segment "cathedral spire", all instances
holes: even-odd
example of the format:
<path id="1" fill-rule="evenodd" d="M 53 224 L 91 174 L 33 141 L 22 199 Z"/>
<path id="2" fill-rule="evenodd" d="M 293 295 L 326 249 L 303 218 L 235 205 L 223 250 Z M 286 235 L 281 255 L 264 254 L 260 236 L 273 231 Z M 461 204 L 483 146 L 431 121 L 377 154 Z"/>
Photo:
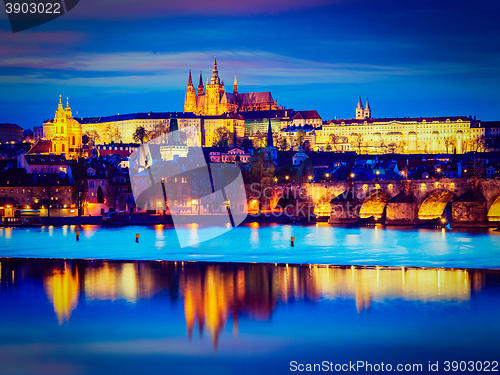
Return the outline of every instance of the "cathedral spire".
<path id="1" fill-rule="evenodd" d="M 189 76 L 188 83 L 188 87 L 191 86 L 195 87 L 193 85 L 192 79 L 191 70 L 189 70 Z"/>
<path id="2" fill-rule="evenodd" d="M 236 96 L 238 93 L 238 89 L 237 80 L 236 71 L 235 73 L 234 82 L 233 88 L 233 92 Z"/>
<path id="3" fill-rule="evenodd" d="M 200 76 L 198 88 L 197 95 L 200 96 L 205 94 L 203 82 L 202 76 L 202 72 L 200 70 Z"/>
<path id="4" fill-rule="evenodd" d="M 368 97 L 366 103 L 365 108 L 366 110 L 370 110 L 369 102 Z"/>
<path id="5" fill-rule="evenodd" d="M 60 95 L 59 105 L 58 106 L 58 110 L 61 109 L 61 110 L 63 109 L 62 102 L 62 95 Z"/>
<path id="6" fill-rule="evenodd" d="M 357 109 L 361 109 L 362 110 L 364 109 L 362 104 L 361 97 L 359 97 L 358 106 L 357 104 Z"/>
<path id="7" fill-rule="evenodd" d="M 212 76 L 210 82 L 212 84 L 219 84 L 220 82 L 218 75 L 218 71 L 216 57 L 214 59 L 214 67 L 212 72 Z"/>
<path id="8" fill-rule="evenodd" d="M 69 97 L 67 97 L 67 100 L 66 109 L 70 109 L 69 104 Z"/>
<path id="9" fill-rule="evenodd" d="M 270 148 L 274 147 L 273 144 L 273 135 L 271 123 L 271 117 L 272 113 L 271 110 L 272 108 L 270 103 L 269 110 L 269 122 L 268 126 L 267 143 L 267 147 Z"/>

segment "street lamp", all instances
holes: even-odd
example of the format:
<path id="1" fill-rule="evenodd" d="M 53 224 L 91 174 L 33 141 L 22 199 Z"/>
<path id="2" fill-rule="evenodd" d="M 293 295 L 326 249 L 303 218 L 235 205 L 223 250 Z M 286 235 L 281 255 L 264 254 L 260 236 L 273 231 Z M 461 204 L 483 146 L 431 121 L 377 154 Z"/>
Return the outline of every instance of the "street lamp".
<path id="1" fill-rule="evenodd" d="M 308 176 L 309 181 L 311 181 L 312 180 L 312 176 Z"/>
<path id="2" fill-rule="evenodd" d="M 353 174 L 352 172 L 350 175 L 351 178 L 354 178 L 355 176 L 354 172 Z"/>
<path id="3" fill-rule="evenodd" d="M 376 181 L 380 180 L 379 179 L 379 172 L 377 169 L 375 173 L 376 175 Z"/>
<path id="4" fill-rule="evenodd" d="M 284 177 L 286 178 L 287 182 L 289 178 L 289 176 L 288 175 Z"/>

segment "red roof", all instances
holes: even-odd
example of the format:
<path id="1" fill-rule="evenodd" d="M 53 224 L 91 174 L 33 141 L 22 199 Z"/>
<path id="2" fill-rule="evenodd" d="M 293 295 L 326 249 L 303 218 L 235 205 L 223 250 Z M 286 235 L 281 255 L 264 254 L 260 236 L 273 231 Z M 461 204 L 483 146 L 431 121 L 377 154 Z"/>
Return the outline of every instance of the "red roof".
<path id="1" fill-rule="evenodd" d="M 298 111 L 293 115 L 292 119 L 322 119 L 316 110 L 307 110 L 305 111 Z"/>

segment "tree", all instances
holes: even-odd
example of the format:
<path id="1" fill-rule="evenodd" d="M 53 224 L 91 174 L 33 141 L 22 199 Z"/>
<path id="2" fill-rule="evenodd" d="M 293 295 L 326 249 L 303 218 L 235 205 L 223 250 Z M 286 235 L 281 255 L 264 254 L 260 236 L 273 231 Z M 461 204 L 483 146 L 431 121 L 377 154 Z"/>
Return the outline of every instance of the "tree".
<path id="1" fill-rule="evenodd" d="M 295 181 L 298 182 L 308 182 L 309 180 L 309 176 L 314 176 L 314 168 L 312 162 L 310 158 L 305 159 L 296 170 Z"/>
<path id="2" fill-rule="evenodd" d="M 95 130 L 91 130 L 84 133 L 84 136 L 87 136 L 88 138 L 93 140 L 94 144 L 99 143 L 100 139 L 100 137 L 99 133 Z M 83 137 L 82 135 L 82 139 L 83 141 Z"/>
<path id="3" fill-rule="evenodd" d="M 85 145 L 89 142 L 90 138 L 88 135 L 89 134 L 83 134 L 82 137 L 82 144 Z"/>
<path id="4" fill-rule="evenodd" d="M 226 127 L 222 126 L 217 128 L 214 132 L 212 147 L 228 147 L 232 145 L 232 138 L 229 131 Z"/>
<path id="5" fill-rule="evenodd" d="M 116 181 L 112 178 L 109 178 L 108 183 L 108 185 L 106 191 L 106 195 L 108 207 L 112 207 L 113 211 L 116 211 L 116 205 L 119 201 L 121 197 L 122 193 L 122 189 L 120 183 Z"/>
<path id="6" fill-rule="evenodd" d="M 456 146 L 457 145 L 456 138 L 450 135 L 444 139 L 444 144 L 446 148 L 446 153 L 449 153 L 449 149 L 453 150 Z"/>
<path id="7" fill-rule="evenodd" d="M 393 142 L 389 144 L 387 148 L 389 153 L 393 155 L 398 147 L 396 143 L 394 142 Z"/>
<path id="8" fill-rule="evenodd" d="M 72 184 L 73 188 L 72 193 L 72 199 L 76 206 L 78 210 L 78 216 L 81 216 L 83 212 L 88 190 L 87 173 L 88 165 L 87 160 L 83 158 L 79 158 L 76 163 L 71 163 L 72 173 Z"/>
<path id="9" fill-rule="evenodd" d="M 284 151 L 288 149 L 289 147 L 287 139 L 285 136 L 280 134 L 277 138 L 276 146 L 280 151 Z"/>
<path id="10" fill-rule="evenodd" d="M 253 190 L 259 191 L 259 196 L 258 200 L 259 204 L 259 215 L 262 209 L 262 204 L 264 200 L 264 191 L 266 188 L 274 185 L 274 178 L 275 166 L 272 160 L 270 160 L 266 151 L 261 149 L 254 154 L 249 160 L 250 178 L 253 186 Z M 257 186 L 253 185 L 257 183 Z"/>
<path id="11" fill-rule="evenodd" d="M 337 152 L 338 150 L 338 145 L 340 142 L 341 141 L 340 136 L 337 135 L 333 133 L 328 136 L 327 146 L 328 145 L 330 145 L 330 147 L 333 151 Z"/>
<path id="12" fill-rule="evenodd" d="M 54 179 L 50 179 L 47 177 L 41 177 L 36 187 L 31 187 L 32 194 L 39 200 L 41 205 L 43 206 L 47 205 L 47 214 L 50 219 L 50 211 L 53 204 L 58 202 L 58 198 L 62 195 L 63 189 L 58 185 L 54 185 Z"/>
<path id="13" fill-rule="evenodd" d="M 137 127 L 132 137 L 136 143 L 140 143 L 143 144 L 146 140 L 147 142 L 147 133 L 144 127 L 140 126 L 138 127 Z"/>
<path id="14" fill-rule="evenodd" d="M 110 143 L 112 142 L 121 140 L 121 135 L 116 126 L 109 124 L 104 128 L 103 133 L 103 141 L 106 143 Z"/>
<path id="15" fill-rule="evenodd" d="M 252 142 L 248 137 L 244 137 L 241 142 L 240 147 L 244 149 L 242 150 L 248 151 L 248 149 L 252 146 Z"/>
<path id="16" fill-rule="evenodd" d="M 302 147 L 305 140 L 306 134 L 304 130 L 300 129 L 296 132 L 296 134 L 295 138 L 297 147 Z"/>
<path id="17" fill-rule="evenodd" d="M 265 134 L 260 132 L 261 131 L 257 131 L 253 140 L 253 145 L 255 149 L 266 147 L 267 141 L 266 143 L 266 138 Z"/>
<path id="18" fill-rule="evenodd" d="M 358 133 L 353 133 L 351 134 L 352 140 L 352 144 L 353 146 L 358 148 L 358 154 L 361 154 L 361 147 L 363 142 L 363 138 L 362 134 Z"/>

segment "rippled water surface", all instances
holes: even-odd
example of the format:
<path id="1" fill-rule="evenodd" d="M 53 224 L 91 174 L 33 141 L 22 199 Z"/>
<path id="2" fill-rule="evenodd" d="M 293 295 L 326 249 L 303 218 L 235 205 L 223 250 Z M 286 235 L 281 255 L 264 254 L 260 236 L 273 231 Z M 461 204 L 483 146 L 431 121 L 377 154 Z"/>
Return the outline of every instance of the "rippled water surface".
<path id="1" fill-rule="evenodd" d="M 334 227 L 327 225 L 298 226 L 288 225 L 266 225 L 251 224 L 238 227 L 215 239 L 197 244 L 196 240 L 211 228 L 186 226 L 175 230 L 171 227 L 160 226 L 142 227 L 113 227 L 84 226 L 78 243 L 75 239 L 75 227 L 7 228 L 0 229 L 0 257 L 63 258 L 161 260 L 191 261 L 195 260 L 233 262 L 305 263 L 345 265 L 415 266 L 477 268 L 500 268 L 500 233 L 493 230 L 482 230 L 470 231 L 445 229 L 441 230 L 389 228 L 356 228 Z M 189 238 L 193 246 L 180 248 L 176 234 Z M 295 236 L 295 247 L 290 247 L 290 239 Z M 135 242 L 136 232 L 140 235 L 139 244 Z"/>
<path id="2" fill-rule="evenodd" d="M 421 364 L 426 374 L 430 362 L 439 365 L 440 374 L 444 372 L 445 361 L 499 361 L 500 271 L 489 270 L 421 268 L 348 267 L 317 265 L 294 265 L 145 261 L 0 259 L 0 374 L 290 374 L 291 362 L 298 364 L 366 362 L 372 364 Z"/>

